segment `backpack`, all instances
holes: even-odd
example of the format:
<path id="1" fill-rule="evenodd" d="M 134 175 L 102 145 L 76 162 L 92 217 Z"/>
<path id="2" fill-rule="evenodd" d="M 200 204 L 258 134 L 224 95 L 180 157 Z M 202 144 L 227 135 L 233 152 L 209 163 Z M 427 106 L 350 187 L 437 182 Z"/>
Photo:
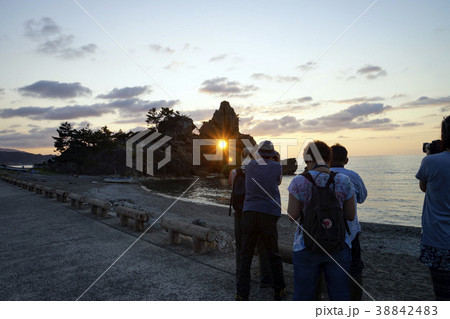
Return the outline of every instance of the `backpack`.
<path id="1" fill-rule="evenodd" d="M 239 214 L 241 214 L 243 209 L 244 202 L 246 190 L 245 183 L 245 174 L 243 170 L 239 167 L 240 168 L 236 168 L 236 175 L 233 181 L 233 186 L 230 200 L 229 215 L 231 215 L 231 207 Z"/>
<path id="2" fill-rule="evenodd" d="M 318 253 L 324 253 L 323 249 L 329 253 L 337 252 L 345 248 L 345 232 L 348 231 L 350 233 L 345 219 L 343 210 L 340 205 L 335 193 L 335 183 L 334 179 L 337 173 L 332 171 L 325 186 L 321 187 L 316 184 L 309 172 L 301 174 L 313 184 L 311 200 L 304 213 L 302 211 L 300 223 L 304 231 L 303 239 L 307 250 Z M 330 190 L 330 184 L 334 184 Z"/>

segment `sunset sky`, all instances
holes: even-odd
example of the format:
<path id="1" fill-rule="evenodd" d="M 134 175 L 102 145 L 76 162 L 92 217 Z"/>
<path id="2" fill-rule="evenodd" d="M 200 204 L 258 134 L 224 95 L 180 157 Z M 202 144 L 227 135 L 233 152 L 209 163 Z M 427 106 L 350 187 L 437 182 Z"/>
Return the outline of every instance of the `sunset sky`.
<path id="1" fill-rule="evenodd" d="M 420 154 L 423 142 L 439 138 L 441 117 L 450 113 L 450 1 L 379 0 L 303 1 L 124 1 L 70 0 L 12 1 L 0 0 L 0 148 L 12 148 L 45 154 L 53 153 L 53 137 L 60 122 L 69 121 L 79 128 L 89 123 L 93 130 L 105 125 L 112 130 L 137 131 L 145 128 L 145 115 L 149 108 L 167 106 L 191 116 L 198 125 L 209 119 L 222 100 L 227 100 L 239 115 L 241 132 L 252 134 L 257 140 L 295 138 L 299 144 L 289 148 L 289 155 L 294 157 L 306 138 L 320 139 L 332 144 L 339 142 L 347 147 L 351 155 Z"/>

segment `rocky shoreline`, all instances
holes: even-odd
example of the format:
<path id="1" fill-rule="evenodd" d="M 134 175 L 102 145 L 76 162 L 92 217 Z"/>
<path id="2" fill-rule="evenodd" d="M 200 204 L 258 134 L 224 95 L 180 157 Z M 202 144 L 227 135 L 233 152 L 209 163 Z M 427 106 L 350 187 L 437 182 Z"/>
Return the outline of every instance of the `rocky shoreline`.
<path id="1" fill-rule="evenodd" d="M 196 219 L 202 220 L 209 227 L 219 232 L 219 239 L 215 248 L 208 252 L 208 256 L 197 257 L 215 267 L 222 268 L 228 272 L 234 272 L 233 218 L 228 216 L 228 209 L 222 205 L 211 205 L 198 203 L 190 201 L 179 200 L 166 212 L 169 207 L 175 202 L 174 198 L 160 195 L 144 189 L 140 184 L 113 184 L 104 182 L 102 177 L 82 176 L 78 177 L 63 175 L 20 175 L 20 179 L 25 179 L 79 194 L 111 202 L 115 206 L 126 206 L 148 212 L 152 217 L 146 226 L 150 226 L 163 212 L 165 217 L 180 219 L 190 223 Z M 361 223 L 362 228 L 361 239 L 362 252 L 365 265 L 363 276 L 364 287 L 367 292 L 363 296 L 363 300 L 391 301 L 396 300 L 435 300 L 428 268 L 419 262 L 420 228 L 415 227 L 369 223 Z M 165 231 L 156 223 L 142 239 L 161 246 L 176 250 L 181 254 L 193 254 L 184 247 L 168 247 Z M 287 217 L 283 215 L 278 224 L 280 245 L 291 246 L 295 230 L 295 224 L 289 222 Z M 285 277 L 288 284 L 288 291 L 293 292 L 292 277 L 292 265 L 284 264 Z M 97 220 L 113 227 L 118 227 L 117 217 L 111 212 L 109 218 Z M 264 291 L 255 288 L 256 300 L 264 300 Z M 253 277 L 257 278 L 258 270 L 254 263 L 252 271 Z"/>

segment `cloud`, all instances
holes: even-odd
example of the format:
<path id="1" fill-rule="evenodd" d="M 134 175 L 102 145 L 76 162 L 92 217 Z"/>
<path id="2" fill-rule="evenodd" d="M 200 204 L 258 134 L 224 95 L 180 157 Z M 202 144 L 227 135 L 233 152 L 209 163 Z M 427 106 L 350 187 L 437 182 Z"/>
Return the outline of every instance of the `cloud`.
<path id="1" fill-rule="evenodd" d="M 20 93 L 24 96 L 29 96 L 41 98 L 58 98 L 65 99 L 78 97 L 83 96 L 90 96 L 92 93 L 90 89 L 81 85 L 79 82 L 71 83 L 63 83 L 55 81 L 46 81 L 42 80 L 29 85 L 18 89 Z"/>
<path id="2" fill-rule="evenodd" d="M 313 119 L 303 120 L 299 120 L 292 116 L 286 116 L 280 119 L 267 120 L 257 124 L 254 128 L 250 129 L 251 133 L 257 135 L 290 133 L 299 131 L 308 132 L 335 132 L 344 129 L 362 129 L 385 130 L 393 129 L 402 126 L 410 126 L 421 125 L 421 123 L 408 123 L 400 124 L 394 123 L 388 118 L 380 118 L 370 119 L 369 117 L 381 114 L 391 109 L 391 106 L 386 106 L 380 103 L 363 103 L 353 105 L 345 109 L 330 115 L 320 117 Z M 275 132 L 277 130 L 280 132 Z"/>
<path id="3" fill-rule="evenodd" d="M 298 78 L 294 76 L 283 76 L 279 75 L 273 76 L 267 74 L 261 73 L 255 73 L 253 74 L 252 74 L 251 78 L 257 80 L 275 81 L 278 82 L 293 82 L 298 80 Z"/>
<path id="4" fill-rule="evenodd" d="M 283 76 L 277 75 L 275 78 L 276 81 L 279 82 L 290 82 L 299 81 L 301 80 L 297 77 L 293 76 Z"/>
<path id="5" fill-rule="evenodd" d="M 259 88 L 252 85 L 243 85 L 236 81 L 230 81 L 225 77 L 220 77 L 204 81 L 199 91 L 203 93 L 219 95 L 225 97 L 225 96 L 232 97 L 248 97 L 252 95 L 251 91 L 252 92 L 258 90 Z"/>
<path id="6" fill-rule="evenodd" d="M 214 62 L 221 61 L 227 58 L 228 56 L 228 54 L 220 54 L 222 55 L 218 55 L 213 57 L 208 61 L 210 62 Z"/>
<path id="7" fill-rule="evenodd" d="M 399 98 L 406 97 L 406 95 L 402 94 L 396 94 L 391 97 L 393 99 Z"/>
<path id="8" fill-rule="evenodd" d="M 297 66 L 296 68 L 304 72 L 306 72 L 311 70 L 317 67 L 317 63 L 312 61 L 310 61 L 305 64 Z"/>
<path id="9" fill-rule="evenodd" d="M 50 136 L 57 134 L 56 130 L 53 126 L 52 128 L 37 128 L 30 132 L 25 133 L 13 132 L 8 134 L 0 135 L 0 143 L 2 146 L 16 148 L 25 148 L 46 147 L 54 145 Z"/>
<path id="10" fill-rule="evenodd" d="M 305 96 L 299 98 L 281 101 L 277 102 L 278 107 L 274 107 L 265 111 L 268 113 L 283 113 L 296 112 L 300 110 L 312 109 L 313 108 L 321 104 L 317 102 L 315 103 L 311 103 L 314 99 L 310 96 Z"/>
<path id="11" fill-rule="evenodd" d="M 211 119 L 216 109 L 201 109 L 197 110 L 192 110 L 184 111 L 183 113 L 188 115 L 190 117 L 195 121 L 197 122 L 200 121 L 205 121 Z"/>
<path id="12" fill-rule="evenodd" d="M 420 126 L 424 124 L 425 123 L 417 122 L 408 122 L 400 124 L 402 127 L 411 127 Z"/>
<path id="13" fill-rule="evenodd" d="M 364 76 L 368 79 L 375 79 L 381 76 L 384 76 L 388 73 L 380 67 L 379 66 L 367 65 L 357 70 L 357 74 L 360 75 Z"/>
<path id="14" fill-rule="evenodd" d="M 77 105 L 72 105 L 74 106 L 69 106 L 54 108 L 44 114 L 38 118 L 53 120 L 67 120 L 80 118 L 93 117 L 99 117 L 105 114 L 111 113 L 115 113 L 115 111 L 103 105 L 91 105 L 87 106 Z"/>
<path id="15" fill-rule="evenodd" d="M 39 39 L 54 35 L 60 34 L 61 28 L 55 24 L 52 18 L 45 17 L 38 21 L 32 19 L 25 21 L 25 36 L 34 39 Z"/>
<path id="16" fill-rule="evenodd" d="M 383 112 L 392 108 L 391 106 L 385 106 L 381 103 L 360 103 L 362 104 L 357 104 L 353 105 L 342 111 L 335 114 L 335 118 L 342 118 L 342 119 L 359 117 L 374 114 L 378 114 L 383 113 Z"/>
<path id="17" fill-rule="evenodd" d="M 125 87 L 120 89 L 116 88 L 113 89 L 113 90 L 106 94 L 99 95 L 95 98 L 108 99 L 126 99 L 135 97 L 147 92 L 151 92 L 150 87 L 148 86 L 137 86 L 133 87 Z"/>
<path id="18" fill-rule="evenodd" d="M 382 71 L 381 67 L 377 66 L 374 66 L 368 65 L 359 69 L 358 69 L 357 73 L 362 74 L 369 74 L 375 72 L 379 73 L 378 72 Z"/>
<path id="19" fill-rule="evenodd" d="M 69 120 L 90 117 L 99 117 L 105 114 L 114 114 L 118 112 L 123 119 L 134 117 L 139 113 L 144 118 L 146 113 L 150 108 L 173 107 L 180 101 L 176 100 L 165 101 L 167 100 L 153 101 L 148 101 L 135 98 L 130 99 L 125 99 L 117 100 L 107 103 L 100 103 L 89 105 L 71 105 L 60 107 L 56 107 L 52 106 L 48 107 L 20 107 L 15 109 L 9 108 L 0 110 L 0 118 L 4 118 L 21 117 L 36 120 L 40 120 L 44 119 L 51 120 Z"/>
<path id="20" fill-rule="evenodd" d="M 239 120 L 239 124 L 244 126 L 248 125 L 252 125 L 254 121 L 254 116 L 245 117 L 241 117 L 240 115 Z"/>
<path id="21" fill-rule="evenodd" d="M 78 105 L 59 107 L 57 108 L 52 106 L 48 107 L 22 107 L 15 109 L 11 109 L 11 108 L 0 110 L 0 118 L 4 118 L 21 117 L 36 120 L 48 119 L 49 120 L 68 120 L 87 117 L 98 117 L 104 114 L 116 112 L 112 109 L 108 108 L 106 104 L 96 104 L 85 106 Z"/>
<path id="22" fill-rule="evenodd" d="M 14 133 L 17 131 L 13 129 L 6 129 L 4 130 L 0 130 L 0 134 L 3 134 Z"/>
<path id="23" fill-rule="evenodd" d="M 372 102 L 381 101 L 385 99 L 382 97 L 376 96 L 378 97 L 358 97 L 350 99 L 338 100 L 332 100 L 329 102 L 333 102 L 342 104 L 357 103 Z"/>
<path id="24" fill-rule="evenodd" d="M 174 53 L 175 51 L 176 50 L 169 48 L 171 47 L 162 47 L 161 45 L 157 44 L 151 44 L 150 47 L 150 49 L 156 52 L 161 53 Z"/>
<path id="25" fill-rule="evenodd" d="M 4 94 L 5 90 L 2 88 L 0 88 L 0 95 Z"/>
<path id="26" fill-rule="evenodd" d="M 430 98 L 426 96 L 422 96 L 415 101 L 409 102 L 402 105 L 403 106 L 421 106 L 440 105 L 450 103 L 450 96 L 437 98 Z"/>
<path id="27" fill-rule="evenodd" d="M 108 108 L 118 111 L 120 119 L 113 123 L 119 124 L 140 123 L 145 121 L 147 112 L 153 108 L 159 109 L 165 107 L 172 108 L 179 103 L 179 100 L 172 100 L 148 101 L 135 98 L 130 99 L 118 100 L 111 102 L 107 104 Z"/>
<path id="28" fill-rule="evenodd" d="M 117 121 L 114 121 L 114 124 L 136 124 L 145 122 L 145 115 L 143 115 L 139 117 L 135 117 L 126 119 L 121 119 Z"/>
<path id="29" fill-rule="evenodd" d="M 251 114 L 258 114 L 263 115 L 266 117 L 272 117 L 289 114 L 297 114 L 301 111 L 313 109 L 321 103 L 311 103 L 313 100 L 313 98 L 309 96 L 305 96 L 299 98 L 281 101 L 276 102 L 276 106 L 259 106 L 235 107 L 235 109 L 240 115 L 244 116 Z M 244 117 L 240 117 L 241 120 Z"/>
<path id="30" fill-rule="evenodd" d="M 75 36 L 70 34 L 64 34 L 59 26 L 54 21 L 54 20 L 48 17 L 44 17 L 39 20 L 30 19 L 25 22 L 25 28 L 24 35 L 28 38 L 38 43 L 38 45 L 36 50 L 41 53 L 49 55 L 53 55 L 59 58 L 66 59 L 75 59 L 84 57 L 95 53 L 97 49 L 96 45 L 92 43 L 86 44 L 79 47 L 74 47 L 73 43 L 75 40 Z"/>
<path id="31" fill-rule="evenodd" d="M 261 73 L 255 73 L 251 75 L 251 78 L 257 80 L 263 80 L 272 81 L 273 79 L 273 77 L 267 74 Z"/>
<path id="32" fill-rule="evenodd" d="M 82 121 L 78 123 L 74 123 L 75 128 L 78 129 L 84 128 L 87 127 L 91 127 L 92 129 L 92 124 L 88 121 Z"/>
<path id="33" fill-rule="evenodd" d="M 368 120 L 366 117 L 380 114 L 393 108 L 390 106 L 385 106 L 380 103 L 362 103 L 360 104 L 356 104 L 349 107 L 336 113 L 311 120 L 306 120 L 302 121 L 302 130 L 313 131 L 331 131 L 343 129 L 355 129 L 370 128 L 379 130 L 390 129 L 398 126 L 397 124 L 393 124 L 390 119 L 386 118 Z"/>
<path id="34" fill-rule="evenodd" d="M 148 129 L 145 127 L 141 126 L 137 126 L 137 127 L 130 129 L 129 132 L 137 132 L 142 131 Z"/>
<path id="35" fill-rule="evenodd" d="M 108 103 L 106 107 L 116 109 L 119 111 L 121 117 L 124 118 L 136 117 L 136 114 L 138 114 L 144 118 L 149 109 L 154 108 L 159 109 L 163 107 L 173 108 L 177 104 L 179 103 L 179 100 L 168 100 L 151 101 L 143 100 L 135 98 L 130 99 L 118 100 Z"/>
<path id="36" fill-rule="evenodd" d="M 301 129 L 301 125 L 299 120 L 292 116 L 285 116 L 279 119 L 266 120 L 258 124 L 250 130 L 250 133 L 254 135 L 266 135 L 268 134 L 272 136 L 277 136 L 282 134 L 289 133 L 297 132 Z"/>
<path id="37" fill-rule="evenodd" d="M 440 110 L 443 114 L 444 113 L 450 112 L 450 105 L 448 105 L 446 106 L 441 108 Z"/>
<path id="38" fill-rule="evenodd" d="M 163 68 L 170 70 L 175 70 L 179 68 L 185 64 L 185 62 L 181 62 L 173 61 L 173 62 Z"/>
<path id="39" fill-rule="evenodd" d="M 403 104 L 399 106 L 394 108 L 394 110 L 408 109 L 419 108 L 436 107 L 440 107 L 440 112 L 444 113 L 449 111 L 450 101 L 450 96 L 445 97 L 431 98 L 430 98 L 426 96 L 423 96 L 417 99 L 417 100 L 404 103 Z"/>
<path id="40" fill-rule="evenodd" d="M 0 118 L 25 117 L 29 117 L 29 118 L 33 117 L 40 116 L 45 113 L 50 111 L 55 107 L 36 107 L 30 106 L 32 107 L 21 107 L 16 109 L 8 108 L 7 108 L 0 110 Z"/>
<path id="41" fill-rule="evenodd" d="M 314 101 L 312 100 L 314 99 L 310 96 L 305 96 L 303 97 L 291 100 L 289 100 L 289 101 L 285 103 L 287 104 L 291 104 L 302 103 Z"/>

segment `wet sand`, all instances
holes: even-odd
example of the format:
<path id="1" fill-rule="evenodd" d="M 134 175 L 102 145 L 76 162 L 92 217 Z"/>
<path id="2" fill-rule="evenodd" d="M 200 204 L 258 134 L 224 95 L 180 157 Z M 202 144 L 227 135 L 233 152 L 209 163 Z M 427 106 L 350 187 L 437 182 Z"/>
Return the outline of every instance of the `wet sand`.
<path id="1" fill-rule="evenodd" d="M 138 183 L 134 184 L 119 184 L 107 183 L 100 177 L 81 176 L 77 177 L 62 175 L 43 176 L 37 175 L 18 175 L 18 177 L 82 195 L 108 201 L 115 205 L 126 206 L 148 212 L 153 217 L 147 225 L 149 226 L 164 212 L 164 217 L 181 219 L 190 223 L 197 218 L 206 222 L 208 227 L 219 231 L 220 240 L 216 247 L 211 249 L 203 256 L 193 258 L 232 274 L 234 273 L 233 218 L 228 216 L 228 208 L 218 205 L 201 204 L 181 199 L 166 212 L 175 199 L 148 191 Z M 363 273 L 364 289 L 368 292 L 363 294 L 363 300 L 392 301 L 406 301 L 435 300 L 428 268 L 419 262 L 420 228 L 404 226 L 367 223 L 361 223 L 362 229 L 361 238 L 362 256 L 365 266 Z M 176 247 L 167 244 L 166 234 L 157 223 L 142 239 L 172 250 L 182 255 L 193 256 L 188 242 Z M 280 245 L 291 246 L 295 229 L 295 224 L 290 223 L 285 215 L 278 223 Z M 260 289 L 256 281 L 252 285 L 251 299 L 258 300 L 270 299 L 270 292 L 266 289 Z M 287 283 L 288 299 L 292 296 L 293 288 L 292 264 L 284 263 L 285 279 Z M 114 227 L 121 228 L 113 210 L 105 220 L 98 217 L 98 221 Z M 257 280 L 258 271 L 257 262 L 253 262 L 252 278 Z M 86 216 L 93 218 L 86 210 Z M 133 233 L 132 229 L 126 232 Z M 139 232 L 133 235 L 139 236 Z"/>

